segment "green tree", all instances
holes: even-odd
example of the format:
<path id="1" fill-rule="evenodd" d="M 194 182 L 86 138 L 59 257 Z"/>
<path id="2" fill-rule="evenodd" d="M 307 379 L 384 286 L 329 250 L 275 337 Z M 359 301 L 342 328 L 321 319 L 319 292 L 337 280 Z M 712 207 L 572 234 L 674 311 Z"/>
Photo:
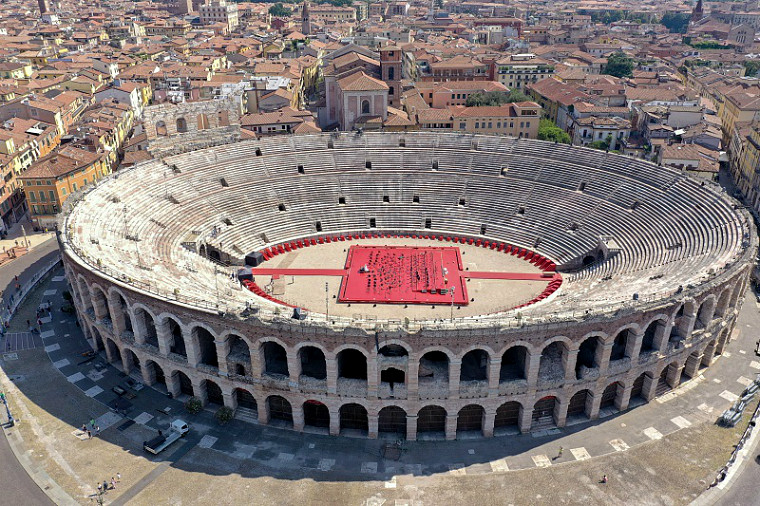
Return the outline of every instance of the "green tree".
<path id="1" fill-rule="evenodd" d="M 468 96 L 465 105 L 469 107 L 478 106 L 497 106 L 508 103 L 528 101 L 532 99 L 517 89 L 513 89 L 509 93 L 497 92 L 475 93 Z"/>
<path id="2" fill-rule="evenodd" d="M 604 74 L 606 74 L 621 78 L 624 77 L 631 77 L 633 74 L 633 70 L 635 66 L 634 60 L 621 51 L 616 51 L 608 56 L 608 61 L 603 71 Z"/>
<path id="3" fill-rule="evenodd" d="M 278 2 L 271 6 L 268 11 L 272 16 L 281 17 L 286 17 L 292 15 L 292 10 L 283 6 L 283 4 Z"/>
<path id="4" fill-rule="evenodd" d="M 745 72 L 746 76 L 752 77 L 756 76 L 760 67 L 760 60 L 745 60 L 743 64 L 746 70 Z"/>
<path id="5" fill-rule="evenodd" d="M 672 12 L 666 12 L 660 20 L 660 24 L 664 25 L 672 33 L 686 33 L 690 19 L 690 15 L 688 13 Z"/>
<path id="6" fill-rule="evenodd" d="M 588 145 L 588 147 L 599 150 L 608 150 L 610 146 L 612 140 L 612 136 L 608 135 L 604 140 L 600 140 L 592 142 Z"/>
<path id="7" fill-rule="evenodd" d="M 572 141 L 569 135 L 563 130 L 558 127 L 555 123 L 548 119 L 541 119 L 539 124 L 538 135 L 538 139 L 541 140 L 551 141 L 566 144 L 571 144 Z"/>

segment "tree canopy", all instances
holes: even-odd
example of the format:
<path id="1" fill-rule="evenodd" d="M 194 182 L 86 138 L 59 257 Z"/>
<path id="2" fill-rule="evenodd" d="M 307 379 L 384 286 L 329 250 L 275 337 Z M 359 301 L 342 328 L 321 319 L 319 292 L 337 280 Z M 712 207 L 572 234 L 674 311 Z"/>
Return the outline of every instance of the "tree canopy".
<path id="1" fill-rule="evenodd" d="M 633 71 L 635 64 L 634 60 L 621 51 L 616 51 L 608 56 L 607 64 L 602 73 L 621 78 L 624 77 L 630 77 L 633 75 Z"/>
<path id="2" fill-rule="evenodd" d="M 530 98 L 519 90 L 513 88 L 509 93 L 497 92 L 475 93 L 469 95 L 465 104 L 467 107 L 478 106 L 497 106 L 508 103 L 527 101 L 531 100 Z"/>
<path id="3" fill-rule="evenodd" d="M 549 119 L 541 119 L 539 123 L 538 135 L 538 139 L 541 140 L 551 141 L 566 144 L 571 144 L 572 141 L 570 136 Z"/>
<path id="4" fill-rule="evenodd" d="M 745 60 L 743 64 L 746 70 L 745 72 L 746 76 L 752 77 L 756 76 L 760 67 L 760 60 Z"/>
<path id="5" fill-rule="evenodd" d="M 280 17 L 284 17 L 292 15 L 292 10 L 283 6 L 283 4 L 278 2 L 269 8 L 268 12 L 273 16 Z"/>
<path id="6" fill-rule="evenodd" d="M 690 20 L 690 16 L 688 13 L 670 12 L 666 12 L 660 20 L 660 24 L 664 25 L 672 33 L 686 33 Z"/>

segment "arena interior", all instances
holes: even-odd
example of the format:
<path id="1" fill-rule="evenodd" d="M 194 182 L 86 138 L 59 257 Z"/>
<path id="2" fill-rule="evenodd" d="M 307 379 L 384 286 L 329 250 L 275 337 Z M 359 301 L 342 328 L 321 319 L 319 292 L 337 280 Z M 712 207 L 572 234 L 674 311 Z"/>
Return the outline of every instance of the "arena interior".
<path id="1" fill-rule="evenodd" d="M 594 419 L 647 402 L 697 375 L 720 355 L 730 337 L 754 259 L 757 240 L 747 214 L 715 185 L 645 161 L 589 149 L 525 139 L 445 133 L 332 133 L 245 141 L 164 157 L 121 171 L 69 201 L 59 226 L 59 239 L 79 318 L 90 344 L 128 372 L 175 396 L 196 396 L 206 405 L 229 406 L 240 419 L 330 434 L 448 439 L 527 432 Z"/>

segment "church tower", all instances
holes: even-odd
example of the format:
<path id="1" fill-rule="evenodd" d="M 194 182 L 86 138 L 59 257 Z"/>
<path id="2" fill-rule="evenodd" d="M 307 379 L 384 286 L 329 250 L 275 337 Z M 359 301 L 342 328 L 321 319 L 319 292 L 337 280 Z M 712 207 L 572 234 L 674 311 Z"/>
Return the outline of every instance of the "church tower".
<path id="1" fill-rule="evenodd" d="M 389 87 L 389 91 L 388 104 L 394 107 L 399 107 L 402 88 L 402 51 L 400 47 L 390 45 L 380 49 L 380 60 L 381 78 Z"/>
<path id="2" fill-rule="evenodd" d="M 310 35 L 311 33 L 310 19 L 309 6 L 309 1 L 305 0 L 302 10 L 302 25 L 301 32 L 305 35 Z"/>
<path id="3" fill-rule="evenodd" d="M 698 0 L 697 3 L 692 12 L 691 19 L 692 24 L 704 19 L 703 0 Z"/>

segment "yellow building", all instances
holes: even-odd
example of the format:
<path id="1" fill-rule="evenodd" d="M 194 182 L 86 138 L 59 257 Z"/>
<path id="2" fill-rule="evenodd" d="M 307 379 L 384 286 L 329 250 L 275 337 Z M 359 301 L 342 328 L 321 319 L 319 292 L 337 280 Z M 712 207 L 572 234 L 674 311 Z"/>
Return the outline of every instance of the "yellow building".
<path id="1" fill-rule="evenodd" d="M 421 129 L 452 131 L 459 131 L 471 133 L 505 135 L 514 137 L 537 138 L 541 107 L 536 102 L 519 102 L 498 106 L 467 107 L 457 106 L 444 109 L 426 109 L 418 112 L 417 119 Z"/>
<path id="2" fill-rule="evenodd" d="M 31 64 L 19 62 L 2 62 L 0 65 L 0 78 L 7 79 L 27 79 L 33 74 L 33 68 Z"/>
<path id="3" fill-rule="evenodd" d="M 760 121 L 760 96 L 753 92 L 755 90 L 748 90 L 748 92 L 736 92 L 725 95 L 718 105 L 718 115 L 722 121 L 722 125 L 724 136 L 724 144 L 728 145 L 730 138 L 735 126 L 744 123 L 748 124 L 754 121 Z"/>

